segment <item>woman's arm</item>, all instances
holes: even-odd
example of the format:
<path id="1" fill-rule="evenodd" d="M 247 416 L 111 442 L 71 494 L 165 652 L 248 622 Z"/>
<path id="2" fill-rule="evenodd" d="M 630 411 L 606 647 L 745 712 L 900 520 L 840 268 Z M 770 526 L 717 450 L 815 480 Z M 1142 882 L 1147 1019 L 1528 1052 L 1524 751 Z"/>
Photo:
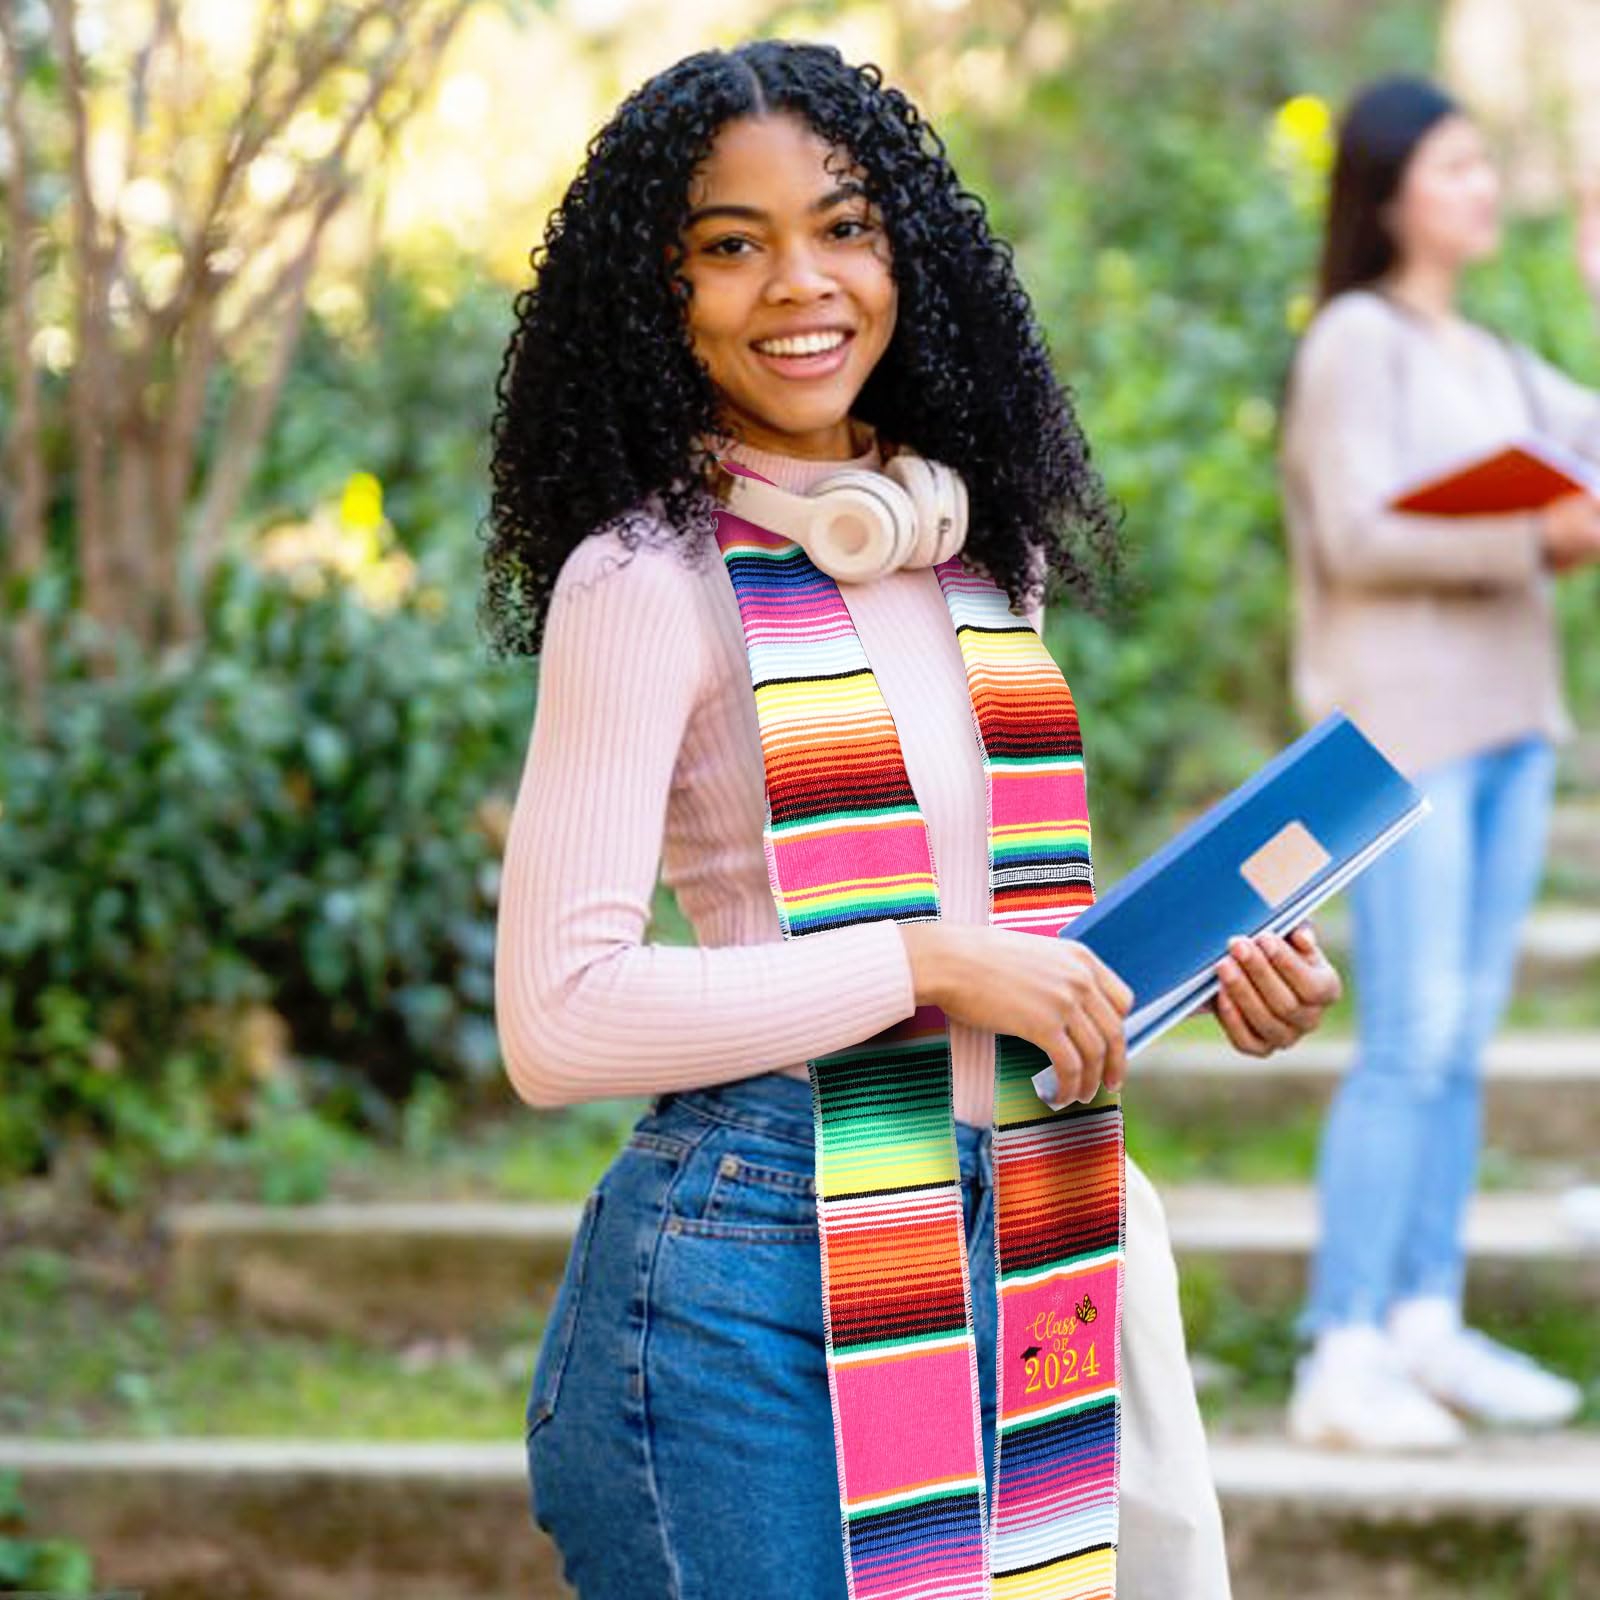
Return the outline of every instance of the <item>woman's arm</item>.
<path id="1" fill-rule="evenodd" d="M 1308 335 L 1296 363 L 1287 469 L 1297 474 L 1307 497 L 1319 561 L 1330 577 L 1354 587 L 1383 587 L 1514 585 L 1531 579 L 1543 563 L 1541 518 L 1534 513 L 1465 518 L 1438 518 L 1389 511 L 1386 504 L 1412 477 L 1400 455 L 1403 399 L 1395 373 L 1396 330 L 1390 310 L 1361 295 L 1329 308 Z"/>
<path id="2" fill-rule="evenodd" d="M 1600 391 L 1583 385 L 1530 349 L 1523 347 L 1518 351 L 1530 384 L 1537 418 L 1543 428 L 1561 445 L 1600 461 Z"/>
<path id="3" fill-rule="evenodd" d="M 887 920 L 787 941 L 710 950 L 642 943 L 657 877 L 667 802 L 682 739 L 708 668 L 691 570 L 673 548 L 642 546 L 630 556 L 610 540 L 595 539 L 573 553 L 557 582 L 546 627 L 533 731 L 506 844 L 498 917 L 496 1017 L 506 1070 L 520 1097 L 538 1107 L 724 1082 L 847 1047 L 912 1014 L 913 975 L 897 924 Z"/>

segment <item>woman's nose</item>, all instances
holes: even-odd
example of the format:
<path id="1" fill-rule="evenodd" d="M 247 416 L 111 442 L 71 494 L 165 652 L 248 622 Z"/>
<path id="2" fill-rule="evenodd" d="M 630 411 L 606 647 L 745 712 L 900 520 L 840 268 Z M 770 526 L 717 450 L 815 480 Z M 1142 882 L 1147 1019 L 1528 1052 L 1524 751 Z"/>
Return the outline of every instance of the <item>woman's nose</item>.
<path id="1" fill-rule="evenodd" d="M 773 269 L 766 287 L 766 298 L 771 302 L 779 303 L 798 300 L 808 302 L 827 297 L 836 291 L 836 282 L 815 250 L 808 245 L 801 244 L 784 248 L 774 254 Z"/>

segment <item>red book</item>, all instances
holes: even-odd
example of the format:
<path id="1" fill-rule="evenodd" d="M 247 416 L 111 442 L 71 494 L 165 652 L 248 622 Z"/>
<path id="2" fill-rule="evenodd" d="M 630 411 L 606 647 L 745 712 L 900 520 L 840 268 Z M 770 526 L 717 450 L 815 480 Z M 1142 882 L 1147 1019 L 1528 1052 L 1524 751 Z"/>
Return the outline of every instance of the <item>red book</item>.
<path id="1" fill-rule="evenodd" d="M 1389 503 L 1392 510 L 1448 517 L 1467 517 L 1539 510 L 1560 498 L 1581 492 L 1600 497 L 1600 466 L 1543 438 L 1528 435 L 1488 454 L 1479 454 L 1402 492 Z"/>

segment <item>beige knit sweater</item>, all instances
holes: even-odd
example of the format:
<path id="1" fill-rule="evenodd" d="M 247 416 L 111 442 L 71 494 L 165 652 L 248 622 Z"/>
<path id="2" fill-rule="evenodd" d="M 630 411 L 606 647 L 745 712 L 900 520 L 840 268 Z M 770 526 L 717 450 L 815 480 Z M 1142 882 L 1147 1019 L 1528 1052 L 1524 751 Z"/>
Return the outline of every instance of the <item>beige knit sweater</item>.
<path id="1" fill-rule="evenodd" d="M 1310 720 L 1342 707 L 1409 775 L 1534 732 L 1561 740 L 1568 730 L 1551 593 L 1534 514 L 1448 520 L 1386 511 L 1395 492 L 1463 459 L 1533 431 L 1600 459 L 1600 393 L 1584 388 L 1523 347 L 1511 347 L 1476 325 L 1448 335 L 1368 290 L 1335 296 L 1312 321 L 1296 358 L 1285 415 L 1282 468 L 1295 597 L 1294 688 L 1301 711 Z"/>

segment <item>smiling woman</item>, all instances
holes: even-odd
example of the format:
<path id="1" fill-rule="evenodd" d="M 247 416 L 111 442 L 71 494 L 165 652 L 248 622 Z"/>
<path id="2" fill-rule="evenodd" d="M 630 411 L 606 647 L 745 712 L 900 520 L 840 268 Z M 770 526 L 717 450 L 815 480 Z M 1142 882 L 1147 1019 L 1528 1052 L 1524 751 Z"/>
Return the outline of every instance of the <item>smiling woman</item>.
<path id="1" fill-rule="evenodd" d="M 500 380 L 486 606 L 505 645 L 543 643 L 538 707 L 503 868 L 495 1002 L 508 1075 L 532 1106 L 647 1093 L 654 1102 L 587 1202 L 529 1391 L 527 1444 L 534 1509 L 587 1597 L 918 1600 L 1225 1600 L 1229 1583 L 1159 1202 L 1121 1147 L 1126 985 L 1080 944 L 1055 937 L 1094 897 L 1082 742 L 1072 694 L 1037 633 L 1047 577 L 1080 598 L 1115 554 L 1115 524 L 1008 252 L 904 95 L 822 47 L 764 42 L 684 60 L 631 96 L 597 137 L 537 251 Z M 1244 1049 L 1286 1044 L 1315 1024 L 1338 983 L 1312 941 L 1245 950 L 1225 981 L 1240 1003 L 1223 1026 Z M 892 558 L 854 580 L 814 551 L 811 530 L 836 507 L 892 528 Z M 699 946 L 668 948 L 645 939 L 658 873 L 674 890 Z M 1052 1113 L 1029 1081 L 1048 1061 L 1070 1100 Z"/>

